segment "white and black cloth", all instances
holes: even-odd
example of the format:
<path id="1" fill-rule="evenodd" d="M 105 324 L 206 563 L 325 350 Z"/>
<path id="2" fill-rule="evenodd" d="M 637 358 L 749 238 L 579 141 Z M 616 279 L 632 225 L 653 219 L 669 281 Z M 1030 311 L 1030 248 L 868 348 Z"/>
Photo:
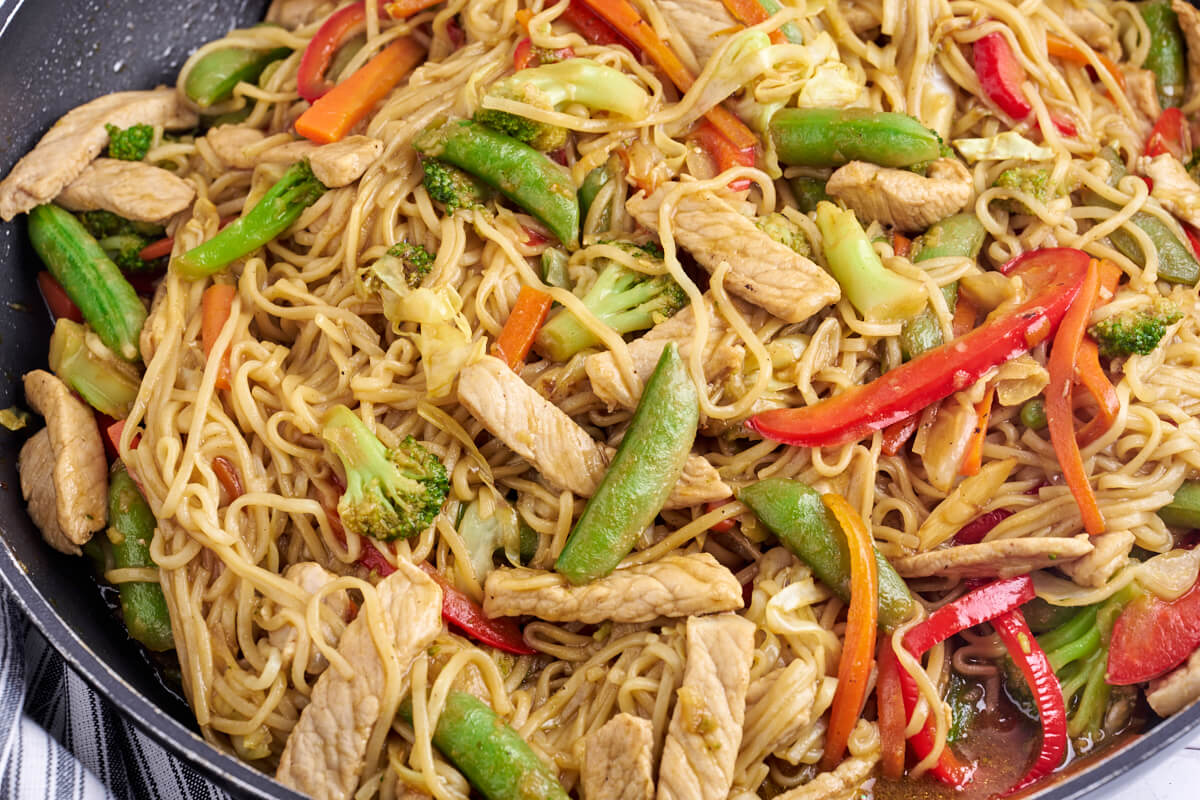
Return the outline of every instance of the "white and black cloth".
<path id="1" fill-rule="evenodd" d="M 142 800 L 146 798 L 181 798 L 185 800 L 229 800 L 229 796 L 125 720 L 108 701 L 95 693 L 45 641 L 4 589 L 0 590 L 0 800 L 33 800 L 39 798 L 76 798 L 80 800 Z"/>

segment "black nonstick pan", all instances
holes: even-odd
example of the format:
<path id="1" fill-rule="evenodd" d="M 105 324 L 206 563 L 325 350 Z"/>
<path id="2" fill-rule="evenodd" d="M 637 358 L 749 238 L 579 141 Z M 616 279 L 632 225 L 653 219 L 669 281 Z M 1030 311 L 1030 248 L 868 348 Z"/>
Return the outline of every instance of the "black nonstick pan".
<path id="1" fill-rule="evenodd" d="M 0 176 L 4 175 L 62 113 L 101 94 L 173 83 L 175 74 L 191 50 L 237 26 L 249 25 L 263 16 L 267 0 L 0 0 Z M 16 467 L 17 452 L 29 431 L 10 432 L 0 427 L 0 576 L 47 639 L 85 679 L 160 743 L 236 796 L 300 798 L 267 776 L 207 744 L 197 735 L 191 713 L 183 701 L 165 686 L 103 602 L 84 559 L 62 556 L 45 545 L 26 513 L 20 493 Z M 0 227 L 0 408 L 24 405 L 20 375 L 44 366 L 51 325 L 34 280 L 40 264 L 26 239 L 23 219 Z M 1037 795 L 1044 800 L 1065 800 L 1083 796 L 1116 777 L 1171 750 L 1200 723 L 1200 704 L 1195 704 L 1102 758 L 1086 762 Z"/>

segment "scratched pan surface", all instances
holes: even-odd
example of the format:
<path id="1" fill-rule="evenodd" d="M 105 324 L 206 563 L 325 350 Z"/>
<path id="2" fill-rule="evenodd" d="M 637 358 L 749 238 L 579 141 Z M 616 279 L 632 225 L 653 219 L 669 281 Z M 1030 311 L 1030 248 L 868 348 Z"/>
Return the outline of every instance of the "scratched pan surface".
<path id="1" fill-rule="evenodd" d="M 71 108 L 104 93 L 170 84 L 187 55 L 200 44 L 262 18 L 267 0 L 216 2 L 209 0 L 0 0 L 0 176 L 4 175 L 56 119 Z M 47 638 L 86 680 L 165 746 L 237 796 L 300 798 L 263 774 L 206 744 L 197 734 L 189 710 L 181 699 L 165 686 L 104 605 L 84 560 L 62 556 L 45 545 L 25 512 L 18 485 L 15 456 L 28 431 L 13 433 L 0 427 L 0 576 Z M 40 263 L 27 243 L 23 218 L 12 224 L 0 223 L 0 408 L 24 404 L 19 376 L 44 365 L 51 326 L 34 281 Z M 1067 800 L 1083 796 L 1167 751 L 1200 723 L 1199 704 L 1147 731 L 1107 757 L 1084 765 L 1037 794 L 1041 800 Z"/>

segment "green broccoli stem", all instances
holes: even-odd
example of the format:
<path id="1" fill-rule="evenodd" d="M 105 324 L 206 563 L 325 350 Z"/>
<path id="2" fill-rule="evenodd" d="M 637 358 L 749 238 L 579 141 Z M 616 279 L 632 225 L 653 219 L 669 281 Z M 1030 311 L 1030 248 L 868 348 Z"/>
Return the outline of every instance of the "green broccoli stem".
<path id="1" fill-rule="evenodd" d="M 256 82 L 268 65 L 291 54 L 292 50 L 286 46 L 267 50 L 240 48 L 231 48 L 212 51 L 200 59 L 189 72 L 184 85 L 185 94 L 202 109 L 230 99 L 238 82 Z"/>
<path id="2" fill-rule="evenodd" d="M 87 332 L 83 325 L 61 317 L 57 322 L 50 340 L 49 363 L 52 371 L 95 409 L 115 419 L 123 419 L 128 415 L 139 390 L 141 378 L 139 370 L 130 363 L 122 361 L 109 353 L 105 356 L 94 351 L 86 341 Z"/>
<path id="3" fill-rule="evenodd" d="M 901 322 L 911 319 L 921 311 L 926 302 L 927 297 L 924 287 L 919 283 L 885 268 L 862 227 L 851 211 L 841 209 L 832 203 L 821 202 L 816 209 L 816 221 L 822 237 L 822 245 L 829 270 L 852 305 L 868 320 L 878 322 Z"/>
<path id="4" fill-rule="evenodd" d="M 577 246 L 579 235 L 579 206 L 575 187 L 567 170 L 530 146 L 469 120 L 455 120 L 432 126 L 416 136 L 413 141 L 414 148 L 423 155 L 441 159 L 479 178 L 543 223 L 563 244 L 572 249 Z"/>
<path id="5" fill-rule="evenodd" d="M 1176 490 L 1172 502 L 1158 511 L 1158 515 L 1166 525 L 1176 528 L 1188 530 L 1200 529 L 1200 480 L 1187 480 Z"/>
<path id="6" fill-rule="evenodd" d="M 942 153 L 942 143 L 937 135 L 911 116 L 894 112 L 877 112 L 856 108 L 846 109 L 824 108 L 784 108 L 775 113 L 768 125 L 780 163 L 794 166 L 837 167 L 854 160 L 868 161 L 887 167 L 907 167 L 936 160 Z"/>
<path id="7" fill-rule="evenodd" d="M 172 265 L 183 277 L 194 280 L 210 276 L 234 261 L 244 257 L 281 235 L 296 222 L 304 211 L 324 194 L 326 187 L 317 180 L 307 162 L 301 161 L 292 165 L 249 212 L 226 227 L 210 240 L 188 251 L 173 261 Z"/>

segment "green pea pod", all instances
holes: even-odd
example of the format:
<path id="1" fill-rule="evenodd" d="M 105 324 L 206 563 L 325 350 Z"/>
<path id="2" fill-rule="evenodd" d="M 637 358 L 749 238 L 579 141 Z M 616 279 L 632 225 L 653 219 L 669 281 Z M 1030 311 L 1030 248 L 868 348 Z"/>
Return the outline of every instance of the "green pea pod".
<path id="1" fill-rule="evenodd" d="M 1187 76 L 1184 39 L 1176 13 L 1167 0 L 1153 0 L 1139 4 L 1140 12 L 1150 33 L 1150 45 L 1143 66 L 1154 72 L 1159 102 L 1163 108 L 1180 106 L 1183 102 Z"/>
<path id="2" fill-rule="evenodd" d="M 568 796 L 550 768 L 540 759 L 518 733 L 501 721 L 491 708 L 472 695 L 459 691 L 450 691 L 447 697 L 432 737 L 435 746 L 487 800 L 567 800 Z M 405 699 L 398 711 L 407 722 L 412 723 L 411 700 Z"/>
<path id="3" fill-rule="evenodd" d="M 1158 511 L 1159 517 L 1169 526 L 1184 529 L 1195 529 L 1200 528 L 1200 480 L 1188 480 L 1183 483 L 1176 492 L 1172 502 Z"/>
<path id="4" fill-rule="evenodd" d="M 76 217 L 58 206 L 48 204 L 36 207 L 29 213 L 28 228 L 32 245 L 52 275 L 80 310 L 85 320 L 110 350 L 127 361 L 137 361 L 139 357 L 138 340 L 148 312 L 134 289 Z"/>
<path id="5" fill-rule="evenodd" d="M 614 155 L 604 164 L 590 171 L 579 188 L 578 195 L 581 221 L 587 222 L 591 208 L 600 192 L 620 175 L 620 163 L 618 158 Z M 602 233 L 611 229 L 611 203 L 599 209 L 589 229 L 590 233 Z"/>
<path id="6" fill-rule="evenodd" d="M 937 135 L 911 116 L 894 112 L 876 112 L 864 109 L 804 108 L 785 108 L 775 113 L 768 125 L 780 162 L 789 165 L 821 167 L 836 167 L 855 160 L 867 161 L 888 167 L 908 167 L 937 159 L 942 154 L 942 143 Z"/>
<path id="7" fill-rule="evenodd" d="M 121 462 L 117 460 L 110 474 L 109 485 L 109 509 L 110 525 L 107 536 L 111 548 L 114 565 L 118 568 L 152 568 L 157 567 L 150 554 L 150 547 L 157 521 L 137 486 Z M 134 581 L 121 583 L 118 587 L 123 617 L 130 636 L 153 651 L 171 650 L 175 646 L 166 601 L 159 583 Z"/>
<path id="8" fill-rule="evenodd" d="M 932 259 L 952 256 L 977 258 L 987 232 L 974 214 L 957 214 L 935 223 L 914 243 L 912 261 L 916 263 Z M 941 325 L 935 313 L 927 307 L 916 317 L 904 325 L 900 339 L 903 360 L 908 360 L 945 343 Z M 957 299 L 957 281 L 941 288 L 948 307 L 953 313 Z"/>
<path id="9" fill-rule="evenodd" d="M 423 155 L 443 160 L 479 178 L 543 223 L 569 249 L 579 245 L 580 209 L 576 189 L 567 170 L 537 150 L 517 140 L 470 120 L 453 120 L 431 126 L 413 138 L 413 147 Z"/>
<path id="10" fill-rule="evenodd" d="M 648 382 L 626 433 L 600 485 L 587 504 L 556 563 L 556 569 L 576 585 L 608 575 L 632 549 L 639 535 L 654 521 L 681 475 L 695 438 L 699 420 L 698 393 L 673 343 L 669 342 Z"/>
<path id="11" fill-rule="evenodd" d="M 738 499 L 752 510 L 760 521 L 776 536 L 785 547 L 809 566 L 816 577 L 845 602 L 850 601 L 850 562 L 846 537 L 836 520 L 822 502 L 819 493 L 799 481 L 779 478 L 769 478 L 747 486 L 738 492 Z M 879 626 L 886 631 L 891 631 L 910 618 L 915 610 L 915 603 L 906 584 L 886 559 L 876 550 L 879 590 Z"/>
<path id="12" fill-rule="evenodd" d="M 268 65 L 292 53 L 291 48 L 281 47 L 269 50 L 260 50 L 244 48 L 232 48 L 215 50 L 202 57 L 189 72 L 184 85 L 185 95 L 203 109 L 229 99 L 238 83 L 256 81 Z"/>
<path id="13" fill-rule="evenodd" d="M 1156 217 L 1146 212 L 1137 212 L 1130 220 L 1149 237 L 1159 256 L 1158 278 L 1171 283 L 1193 286 L 1200 280 L 1200 265 L 1187 243 L 1180 240 L 1171 229 Z M 1115 247 L 1134 263 L 1144 268 L 1146 262 L 1141 246 L 1133 236 L 1125 230 L 1117 229 L 1109 237 Z M 1109 185 L 1116 185 L 1127 173 L 1124 163 L 1115 151 L 1108 147 L 1101 149 L 1101 155 L 1111 166 Z M 1085 198 L 1087 202 L 1114 208 L 1117 206 L 1090 192 L 1085 192 Z"/>

